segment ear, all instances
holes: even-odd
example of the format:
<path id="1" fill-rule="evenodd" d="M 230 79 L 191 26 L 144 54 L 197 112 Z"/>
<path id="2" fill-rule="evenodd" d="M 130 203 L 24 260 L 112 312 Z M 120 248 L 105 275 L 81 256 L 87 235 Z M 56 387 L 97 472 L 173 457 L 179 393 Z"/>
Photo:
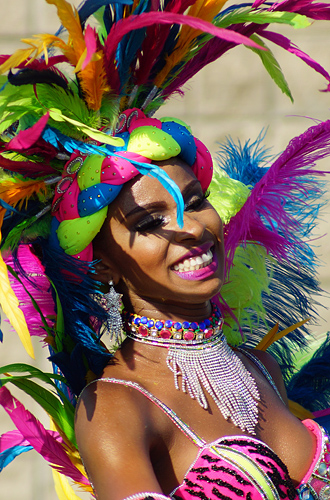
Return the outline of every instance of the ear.
<path id="1" fill-rule="evenodd" d="M 108 255 L 103 253 L 103 252 L 96 248 L 93 253 L 93 257 L 96 262 L 94 266 L 95 272 L 93 276 L 99 281 L 105 284 L 112 280 L 114 283 L 114 285 L 118 284 L 121 278 L 120 272 L 118 270 L 111 261 Z"/>

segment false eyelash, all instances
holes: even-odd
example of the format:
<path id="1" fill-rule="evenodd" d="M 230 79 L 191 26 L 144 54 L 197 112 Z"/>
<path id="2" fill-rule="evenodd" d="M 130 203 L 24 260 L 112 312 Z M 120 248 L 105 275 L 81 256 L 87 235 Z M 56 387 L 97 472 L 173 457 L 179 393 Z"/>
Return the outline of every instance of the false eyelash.
<path id="1" fill-rule="evenodd" d="M 157 228 L 164 223 L 165 219 L 165 217 L 164 216 L 156 215 L 151 215 L 134 226 L 134 231 L 142 233 L 144 232 L 151 231 Z"/>

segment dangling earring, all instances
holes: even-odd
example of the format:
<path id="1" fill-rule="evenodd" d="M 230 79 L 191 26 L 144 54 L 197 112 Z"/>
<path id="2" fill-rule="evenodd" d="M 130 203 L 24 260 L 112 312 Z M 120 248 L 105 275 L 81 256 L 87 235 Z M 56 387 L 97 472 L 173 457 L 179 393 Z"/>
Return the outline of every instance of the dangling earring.
<path id="1" fill-rule="evenodd" d="M 117 293 L 114 288 L 114 284 L 112 280 L 109 283 L 109 292 L 103 296 L 105 297 L 108 314 L 107 323 L 107 329 L 110 336 L 110 339 L 115 341 L 118 346 L 122 343 L 122 330 L 123 328 L 121 312 L 121 300 L 122 294 Z"/>

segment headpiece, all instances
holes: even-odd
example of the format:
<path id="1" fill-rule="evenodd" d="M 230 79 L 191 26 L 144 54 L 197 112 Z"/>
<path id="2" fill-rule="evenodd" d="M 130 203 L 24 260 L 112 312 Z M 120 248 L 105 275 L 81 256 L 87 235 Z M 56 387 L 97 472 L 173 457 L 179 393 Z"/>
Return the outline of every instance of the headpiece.
<path id="1" fill-rule="evenodd" d="M 33 351 L 29 333 L 38 334 L 48 343 L 56 374 L 43 374 L 26 365 L 18 369 L 27 371 L 25 390 L 35 396 L 29 377 L 39 377 L 58 390 L 59 398 L 50 405 L 45 403 L 60 436 L 72 442 L 72 449 L 64 448 L 51 432 L 48 437 L 59 450 L 45 458 L 62 472 L 88 488 L 88 481 L 76 464 L 73 428 L 73 405 L 88 376 L 99 373 L 111 357 L 98 332 L 91 327 L 91 316 L 106 320 L 106 313 L 94 296 L 100 292 L 90 274 L 93 270 L 92 241 L 104 222 L 109 204 L 119 193 L 124 183 L 140 174 L 155 176 L 177 201 L 178 223 L 182 223 L 183 202 L 177 186 L 154 162 L 178 156 L 191 166 L 205 191 L 210 185 L 213 169 L 211 157 L 204 145 L 194 137 L 186 124 L 174 118 L 153 118 L 154 113 L 173 93 L 182 93 L 184 84 L 202 68 L 240 43 L 257 53 L 276 85 L 291 98 L 291 93 L 275 58 L 265 43 L 270 41 L 296 55 L 330 81 L 328 72 L 284 36 L 273 32 L 268 25 L 286 24 L 296 28 L 308 26 L 311 20 L 330 20 L 330 5 L 322 2 L 285 0 L 269 3 L 261 0 L 235 5 L 222 10 L 225 0 L 199 1 L 131 1 L 85 0 L 77 12 L 66 0 L 45 0 L 56 7 L 62 26 L 57 35 L 42 34 L 24 41 L 30 46 L 9 56 L 0 56 L 0 72 L 9 74 L 0 78 L 0 167 L 0 225 L 2 229 L 2 250 L 7 262 L 0 261 L 0 300 L 2 307 L 31 355 Z M 218 170 L 211 183 L 211 199 L 224 221 L 228 276 L 218 301 L 225 320 L 224 329 L 231 343 L 239 343 L 246 332 L 250 342 L 256 344 L 275 319 L 284 328 L 302 317 L 312 308 L 309 296 L 318 287 L 313 274 L 314 254 L 302 239 L 308 235 L 319 207 L 319 187 L 315 180 L 314 162 L 330 153 L 330 124 L 326 122 L 317 125 L 290 143 L 286 151 L 272 162 L 258 142 L 235 146 L 230 140 L 221 150 L 220 161 L 222 169 Z M 18 404 L 4 387 L 0 395 L 0 403 L 9 411 L 19 428 Z M 285 342 L 304 343 L 302 335 L 298 333 Z M 15 437 L 12 441 L 13 455 L 21 444 Z M 278 353 L 288 362 L 290 354 L 279 348 Z M 25 317 L 34 328 L 28 332 Z M 11 379 L 4 375 L 2 384 Z M 11 380 L 19 385 L 19 377 Z M 293 307 L 288 311 L 288 299 Z"/>

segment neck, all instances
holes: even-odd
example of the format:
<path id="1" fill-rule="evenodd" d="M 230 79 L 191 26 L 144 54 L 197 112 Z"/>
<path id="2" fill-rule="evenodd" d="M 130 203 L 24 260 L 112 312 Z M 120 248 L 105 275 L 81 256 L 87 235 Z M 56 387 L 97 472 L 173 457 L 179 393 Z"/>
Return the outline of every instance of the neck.
<path id="1" fill-rule="evenodd" d="M 125 310 L 130 313 L 158 320 L 186 321 L 193 322 L 193 321 L 200 322 L 211 315 L 212 311 L 212 305 L 209 300 L 198 304 L 186 303 L 181 304 L 165 302 L 152 302 L 143 298 L 138 297 L 133 301 L 124 301 Z"/>

